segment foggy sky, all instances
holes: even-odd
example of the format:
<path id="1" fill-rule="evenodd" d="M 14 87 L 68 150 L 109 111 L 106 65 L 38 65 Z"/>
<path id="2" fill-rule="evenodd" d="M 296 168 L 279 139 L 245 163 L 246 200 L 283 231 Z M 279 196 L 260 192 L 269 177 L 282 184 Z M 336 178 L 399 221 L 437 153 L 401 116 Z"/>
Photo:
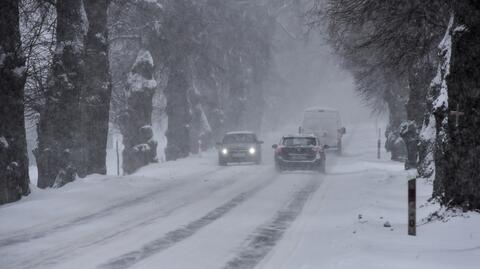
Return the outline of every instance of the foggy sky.
<path id="1" fill-rule="evenodd" d="M 296 124 L 300 122 L 304 109 L 314 106 L 327 107 L 339 110 L 341 114 L 344 124 L 358 122 L 373 121 L 371 114 L 371 110 L 362 103 L 361 98 L 357 96 L 354 90 L 354 84 L 353 77 L 346 71 L 341 68 L 338 58 L 333 55 L 328 44 L 322 39 L 321 34 L 313 32 L 309 34 L 308 40 L 299 39 L 295 40 L 290 36 L 286 34 L 278 34 L 278 38 L 283 39 L 280 43 L 284 47 L 276 47 L 274 54 L 275 64 L 278 73 L 290 94 L 290 98 L 282 100 L 282 107 L 286 109 L 283 117 L 288 118 L 291 124 Z"/>

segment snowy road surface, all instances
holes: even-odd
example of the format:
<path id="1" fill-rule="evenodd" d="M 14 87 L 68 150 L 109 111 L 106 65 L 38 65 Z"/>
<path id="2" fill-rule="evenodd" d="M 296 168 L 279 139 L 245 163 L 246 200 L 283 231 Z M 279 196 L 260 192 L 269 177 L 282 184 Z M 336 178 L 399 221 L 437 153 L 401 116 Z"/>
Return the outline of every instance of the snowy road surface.
<path id="1" fill-rule="evenodd" d="M 419 236 L 415 238 L 406 236 L 406 181 L 408 174 L 402 170 L 402 164 L 390 162 L 386 159 L 376 160 L 376 133 L 373 126 L 361 125 L 353 128 L 347 137 L 343 156 L 328 155 L 327 171 L 325 175 L 312 172 L 286 172 L 278 175 L 274 170 L 268 142 L 264 148 L 264 165 L 231 165 L 223 168 L 216 165 L 216 154 L 210 153 L 175 162 L 152 165 L 129 177 L 93 176 L 79 180 L 58 190 L 34 190 L 33 194 L 20 202 L 0 207 L 0 269 L 45 268 L 263 268 L 478 268 L 480 253 L 480 233 L 474 227 L 480 223 L 477 214 L 456 221 L 456 226 L 472 232 L 467 234 L 446 224 L 434 223 L 419 227 Z M 450 232 L 448 245 L 438 235 L 443 229 Z M 424 198 L 428 197 L 429 184 L 423 184 L 419 187 Z M 382 227 L 386 220 L 392 224 L 391 228 Z"/>

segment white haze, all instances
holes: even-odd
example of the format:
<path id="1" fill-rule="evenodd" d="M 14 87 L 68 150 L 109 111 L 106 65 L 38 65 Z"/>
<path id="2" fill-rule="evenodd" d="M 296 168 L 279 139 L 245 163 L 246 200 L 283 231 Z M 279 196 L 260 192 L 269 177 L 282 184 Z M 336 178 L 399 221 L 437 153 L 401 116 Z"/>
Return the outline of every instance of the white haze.
<path id="1" fill-rule="evenodd" d="M 273 127 L 278 127 L 282 125 L 276 118 L 280 114 L 281 118 L 287 120 L 292 124 L 297 124 L 301 119 L 304 108 L 316 106 L 338 109 L 341 113 L 342 119 L 345 124 L 363 122 L 372 120 L 371 110 L 363 104 L 361 99 L 355 91 L 353 78 L 348 72 L 343 70 L 338 59 L 333 53 L 325 40 L 319 32 L 310 31 L 308 36 L 301 33 L 306 31 L 298 26 L 299 22 L 291 23 L 291 19 L 286 18 L 278 23 L 283 25 L 277 28 L 276 38 L 278 39 L 274 51 L 274 62 L 276 70 L 276 78 L 280 82 L 274 83 L 272 87 L 277 87 L 285 89 L 269 89 L 268 91 L 274 93 L 280 91 L 286 94 L 286 98 L 281 98 L 278 105 L 280 113 L 267 113 L 266 122 L 272 122 Z"/>

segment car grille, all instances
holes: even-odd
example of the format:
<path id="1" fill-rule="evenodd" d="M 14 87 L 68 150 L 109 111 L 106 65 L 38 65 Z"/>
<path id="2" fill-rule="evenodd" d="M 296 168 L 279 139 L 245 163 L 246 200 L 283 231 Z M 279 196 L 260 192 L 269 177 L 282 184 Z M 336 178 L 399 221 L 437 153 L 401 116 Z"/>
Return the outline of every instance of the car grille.
<path id="1" fill-rule="evenodd" d="M 248 149 L 246 148 L 229 148 L 229 151 L 233 153 L 233 152 L 240 153 L 244 153 L 248 152 Z"/>

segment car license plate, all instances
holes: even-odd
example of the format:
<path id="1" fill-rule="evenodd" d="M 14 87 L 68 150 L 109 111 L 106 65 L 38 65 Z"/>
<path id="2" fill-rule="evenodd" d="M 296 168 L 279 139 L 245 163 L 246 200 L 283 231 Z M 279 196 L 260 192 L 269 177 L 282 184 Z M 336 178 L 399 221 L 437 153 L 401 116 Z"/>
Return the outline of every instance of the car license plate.
<path id="1" fill-rule="evenodd" d="M 294 155 L 292 156 L 291 156 L 293 160 L 305 160 L 306 158 L 306 156 L 302 155 Z"/>
<path id="2" fill-rule="evenodd" d="M 242 158 L 246 156 L 245 153 L 232 153 L 232 157 L 238 158 Z"/>

